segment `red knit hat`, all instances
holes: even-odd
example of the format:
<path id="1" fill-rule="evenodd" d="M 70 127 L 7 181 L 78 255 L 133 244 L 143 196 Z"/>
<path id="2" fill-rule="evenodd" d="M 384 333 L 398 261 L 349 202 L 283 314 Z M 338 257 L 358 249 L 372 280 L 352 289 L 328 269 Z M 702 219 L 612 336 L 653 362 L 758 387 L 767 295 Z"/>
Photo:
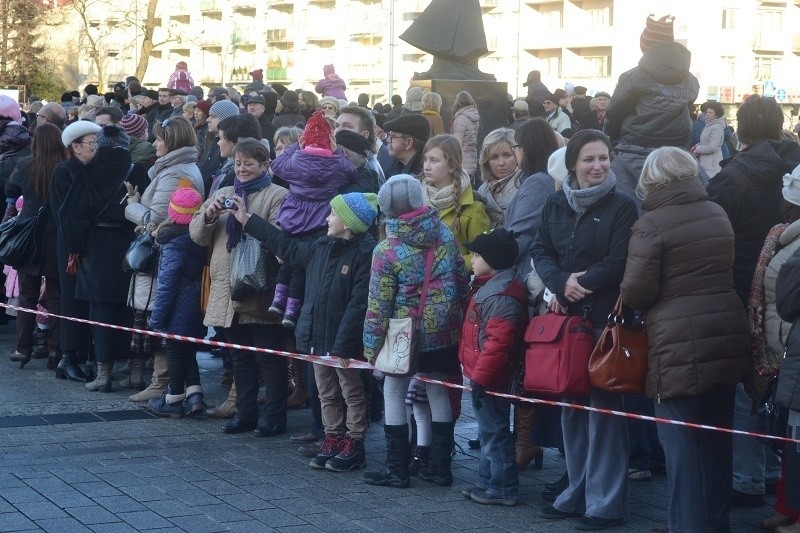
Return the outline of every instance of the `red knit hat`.
<path id="1" fill-rule="evenodd" d="M 331 141 L 330 137 L 333 132 L 331 127 L 321 110 L 317 110 L 307 121 L 303 134 L 304 147 L 311 147 L 321 149 L 332 150 Z"/>
<path id="2" fill-rule="evenodd" d="M 640 48 L 644 54 L 651 45 L 657 42 L 670 42 L 674 41 L 673 23 L 675 17 L 670 15 L 666 15 L 656 20 L 651 13 L 646 20 L 646 26 L 641 35 L 640 42 Z"/>
<path id="3" fill-rule="evenodd" d="M 191 181 L 186 178 L 182 178 L 178 189 L 172 194 L 168 208 L 168 214 L 171 220 L 177 224 L 184 225 L 188 225 L 203 202 L 202 195 L 191 186 Z"/>

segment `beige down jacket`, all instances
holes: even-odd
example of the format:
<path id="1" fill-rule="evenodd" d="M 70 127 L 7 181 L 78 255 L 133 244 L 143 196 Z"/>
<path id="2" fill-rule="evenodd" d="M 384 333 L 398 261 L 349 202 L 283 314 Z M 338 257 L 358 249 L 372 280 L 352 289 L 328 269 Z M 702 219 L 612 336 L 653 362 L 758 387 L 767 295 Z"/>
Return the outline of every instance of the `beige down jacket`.
<path id="1" fill-rule="evenodd" d="M 800 220 L 794 222 L 785 229 L 780 236 L 779 241 L 780 246 L 774 256 L 770 261 L 764 273 L 765 319 L 765 330 L 768 347 L 774 356 L 782 357 L 787 336 L 792 324 L 782 320 L 778 314 L 776 306 L 776 284 L 779 271 L 783 265 L 800 247 Z"/>
<path id="2" fill-rule="evenodd" d="M 270 317 L 267 313 L 272 295 L 266 301 L 264 297 L 255 297 L 239 302 L 232 302 L 230 298 L 230 255 L 226 248 L 227 238 L 226 225 L 229 214 L 225 213 L 209 223 L 205 222 L 204 214 L 208 205 L 218 197 L 230 197 L 234 195 L 234 188 L 230 186 L 219 189 L 204 203 L 190 224 L 190 237 L 198 245 L 211 247 L 211 261 L 210 265 L 211 281 L 210 295 L 204 319 L 204 325 L 214 327 L 230 327 L 236 313 L 240 324 L 278 324 L 281 320 Z M 285 188 L 272 184 L 262 190 L 248 194 L 247 207 L 249 213 L 257 214 L 274 224 L 283 201 L 288 192 Z"/>
<path id="3" fill-rule="evenodd" d="M 451 132 L 461 143 L 463 160 L 462 167 L 470 176 L 474 175 L 478 166 L 478 161 L 477 144 L 480 125 L 480 119 L 478 110 L 473 104 L 459 109 L 454 115 Z"/>

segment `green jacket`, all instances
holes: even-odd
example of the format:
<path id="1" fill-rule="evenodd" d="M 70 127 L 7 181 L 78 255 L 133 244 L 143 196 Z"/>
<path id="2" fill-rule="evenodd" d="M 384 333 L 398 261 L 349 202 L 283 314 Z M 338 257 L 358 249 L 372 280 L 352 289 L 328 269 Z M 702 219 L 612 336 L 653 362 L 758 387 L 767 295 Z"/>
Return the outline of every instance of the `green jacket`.
<path id="1" fill-rule="evenodd" d="M 470 188 L 463 191 L 460 200 L 460 213 L 459 218 L 460 226 L 458 231 L 453 230 L 460 251 L 465 261 L 467 271 L 471 272 L 472 258 L 472 253 L 465 248 L 463 244 L 471 241 L 480 234 L 487 231 L 491 228 L 491 223 L 485 209 L 485 205 L 480 198 L 476 198 L 474 191 Z M 439 211 L 440 218 L 445 225 L 452 229 L 457 215 L 454 205 Z"/>
<path id="2" fill-rule="evenodd" d="M 154 163 L 157 157 L 156 154 L 156 150 L 152 144 L 146 141 L 136 138 L 131 137 L 129 149 L 131 154 L 131 160 L 133 164 L 139 164 L 144 170 L 148 170 Z"/>

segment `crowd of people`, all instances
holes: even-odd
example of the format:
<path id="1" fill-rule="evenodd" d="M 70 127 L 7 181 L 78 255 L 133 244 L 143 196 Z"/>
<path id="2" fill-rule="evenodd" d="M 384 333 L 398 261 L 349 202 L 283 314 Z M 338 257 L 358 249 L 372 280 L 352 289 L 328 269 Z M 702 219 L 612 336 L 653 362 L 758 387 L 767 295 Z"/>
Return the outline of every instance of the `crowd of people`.
<path id="1" fill-rule="evenodd" d="M 31 102 L 24 113 L 13 99 L 0 95 L 0 179 L 6 192 L 6 218 L 45 215 L 37 260 L 7 273 L 7 292 L 21 307 L 137 329 L 204 338 L 213 327 L 216 341 L 373 363 L 386 343 L 391 318 L 417 318 L 417 374 L 404 376 L 317 364 L 249 351 L 216 349 L 227 369 L 228 399 L 206 410 L 194 344 L 69 321 L 39 320 L 33 311 L 17 314 L 17 345 L 9 358 L 24 368 L 35 354 L 44 355 L 58 378 L 84 383 L 88 391 L 132 388 L 131 400 L 164 417 L 209 416 L 228 420 L 222 431 L 270 438 L 287 433 L 287 408 L 311 407 L 309 430 L 289 437 L 315 468 L 346 472 L 366 466 L 365 434 L 370 423 L 384 420 L 386 468 L 364 474 L 365 483 L 405 489 L 413 477 L 442 487 L 453 484 L 451 458 L 462 393 L 424 378 L 468 384 L 478 424 L 479 474 L 463 496 L 479 504 L 513 506 L 519 502 L 519 469 L 542 466 L 544 446 L 560 448 L 567 462 L 563 478 L 545 487 L 539 518 L 550 520 L 574 519 L 577 530 L 599 530 L 621 525 L 628 515 L 628 484 L 665 471 L 669 487 L 668 532 L 728 531 L 730 507 L 764 505 L 764 493 L 777 491 L 776 512 L 761 525 L 782 533 L 800 532 L 800 461 L 789 445 L 780 461 L 774 449 L 753 438 L 680 426 L 637 422 L 589 411 L 518 405 L 489 393 L 514 389 L 528 319 L 545 312 L 587 317 L 597 340 L 618 298 L 646 317 L 650 360 L 644 397 L 597 390 L 567 402 L 755 432 L 753 406 L 777 374 L 777 401 L 788 410 L 788 432 L 800 432 L 800 347 L 792 326 L 800 315 L 795 299 L 800 283 L 800 141 L 783 127 L 782 108 L 772 99 L 753 95 L 738 106 L 734 135 L 718 102 L 705 102 L 694 115 L 700 85 L 690 71 L 690 52 L 672 38 L 672 17 L 648 18 L 641 38 L 642 60 L 620 78 L 616 90 L 587 96 L 586 88 L 571 84 L 551 92 L 533 70 L 525 83 L 528 95 L 508 102 L 507 126 L 481 135 L 481 112 L 466 90 L 454 95 L 449 125 L 441 119 L 442 96 L 415 86 L 386 105 L 346 101 L 346 84 L 328 64 L 314 92 L 265 83 L 260 69 L 243 91 L 214 86 L 205 94 L 181 61 L 166 86 L 154 91 L 132 76 L 103 96 L 90 84 L 80 93 L 65 93 L 60 103 Z M 121 268 L 130 248 L 150 239 L 158 253 L 149 266 Z M 244 287 L 232 274 L 245 264 L 262 273 L 259 287 Z"/>

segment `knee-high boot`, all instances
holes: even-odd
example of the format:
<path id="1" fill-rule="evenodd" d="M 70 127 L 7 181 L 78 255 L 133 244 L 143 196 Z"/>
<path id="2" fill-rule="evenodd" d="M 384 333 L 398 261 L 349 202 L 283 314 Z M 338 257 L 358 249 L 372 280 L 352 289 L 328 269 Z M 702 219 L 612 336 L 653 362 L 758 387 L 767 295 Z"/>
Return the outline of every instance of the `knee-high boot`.
<path id="1" fill-rule="evenodd" d="M 441 486 L 450 486 L 453 482 L 451 467 L 452 463 L 452 459 L 454 426 L 453 422 L 431 422 L 431 428 L 432 436 L 430 458 L 428 467 L 420 469 L 418 477 L 423 480 Z"/>
<path id="2" fill-rule="evenodd" d="M 145 402 L 151 399 L 160 398 L 166 390 L 169 380 L 169 375 L 168 358 L 166 353 L 160 352 L 154 353 L 154 362 L 151 383 L 147 388 L 140 392 L 133 395 L 129 396 L 129 400 L 136 402 Z"/>
<path id="3" fill-rule="evenodd" d="M 384 425 L 387 450 L 386 468 L 381 471 L 364 473 L 364 479 L 367 484 L 400 488 L 407 488 L 410 484 L 409 470 L 410 454 L 410 449 L 408 425 Z"/>
<path id="4" fill-rule="evenodd" d="M 521 472 L 533 459 L 534 463 L 534 469 L 541 469 L 543 461 L 543 451 L 541 447 L 532 445 L 531 440 L 535 415 L 535 410 L 531 408 L 519 407 L 515 407 L 515 429 L 516 433 L 515 450 L 515 460 L 517 468 Z"/>

